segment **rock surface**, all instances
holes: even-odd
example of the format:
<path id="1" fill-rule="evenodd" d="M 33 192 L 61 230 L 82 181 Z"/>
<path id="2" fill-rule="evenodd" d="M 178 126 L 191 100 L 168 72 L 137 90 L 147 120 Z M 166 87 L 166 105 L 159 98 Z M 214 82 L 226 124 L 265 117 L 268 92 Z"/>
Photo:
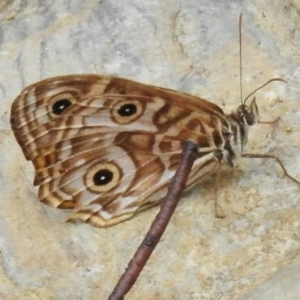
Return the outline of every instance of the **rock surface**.
<path id="1" fill-rule="evenodd" d="M 70 212 L 50 208 L 37 201 L 36 190 L 32 187 L 33 167 L 25 160 L 10 128 L 9 116 L 11 103 L 24 87 L 39 80 L 52 76 L 76 73 L 94 73 L 111 74 L 194 94 L 217 104 L 228 112 L 236 108 L 240 102 L 239 77 L 238 17 L 243 12 L 243 88 L 246 95 L 271 78 L 281 77 L 287 80 L 287 84 L 273 83 L 256 94 L 262 120 L 281 119 L 273 125 L 256 125 L 251 131 L 246 151 L 253 153 L 266 153 L 278 156 L 292 176 L 300 179 L 300 109 L 300 52 L 299 1 L 264 0 L 260 1 L 211 1 L 207 0 L 163 1 L 71 0 L 37 1 L 7 0 L 0 3 L 1 44 L 0 55 L 0 129 L 0 225 L 0 299 L 106 299 L 142 239 L 158 208 L 149 209 L 131 220 L 108 229 L 99 229 L 83 224 L 72 224 L 64 222 Z M 235 169 L 223 168 L 218 197 L 226 214 L 225 219 L 216 219 L 214 215 L 214 202 L 215 176 L 209 177 L 187 193 L 180 203 L 163 238 L 127 299 L 151 299 L 294 300 L 299 299 L 300 204 L 299 187 L 282 175 L 281 169 L 274 161 L 266 159 L 241 159 Z"/>

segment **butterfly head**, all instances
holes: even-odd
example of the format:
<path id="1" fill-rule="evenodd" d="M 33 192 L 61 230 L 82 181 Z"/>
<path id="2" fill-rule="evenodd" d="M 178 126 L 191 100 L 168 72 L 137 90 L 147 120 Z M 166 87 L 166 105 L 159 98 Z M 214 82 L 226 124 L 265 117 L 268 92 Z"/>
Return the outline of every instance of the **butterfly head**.
<path id="1" fill-rule="evenodd" d="M 236 112 L 236 116 L 240 124 L 244 124 L 250 126 L 251 126 L 256 123 L 259 119 L 259 113 L 255 98 L 256 97 L 254 97 L 249 106 L 244 103 L 239 106 Z"/>

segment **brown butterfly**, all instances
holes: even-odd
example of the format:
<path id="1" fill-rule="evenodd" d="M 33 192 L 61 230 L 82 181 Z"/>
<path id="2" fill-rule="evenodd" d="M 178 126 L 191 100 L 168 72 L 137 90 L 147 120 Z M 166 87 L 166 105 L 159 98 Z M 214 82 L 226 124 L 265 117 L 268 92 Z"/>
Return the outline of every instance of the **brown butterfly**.
<path id="1" fill-rule="evenodd" d="M 13 103 L 11 111 L 11 124 L 16 138 L 21 147 L 26 158 L 32 161 L 35 168 L 34 184 L 39 186 L 39 198 L 44 204 L 60 208 L 73 208 L 75 212 L 69 219 L 80 219 L 95 226 L 104 227 L 116 224 L 161 201 L 165 195 L 167 187 L 174 174 L 179 163 L 183 142 L 189 140 L 197 144 L 199 149 L 187 186 L 189 188 L 205 175 L 216 169 L 222 161 L 232 166 L 238 146 L 238 152 L 242 150 L 248 139 L 248 128 L 258 120 L 258 109 L 254 98 L 248 106 L 243 102 L 234 113 L 226 114 L 215 104 L 181 92 L 139 83 L 118 77 L 91 75 L 71 75 L 47 79 L 26 87 Z"/>

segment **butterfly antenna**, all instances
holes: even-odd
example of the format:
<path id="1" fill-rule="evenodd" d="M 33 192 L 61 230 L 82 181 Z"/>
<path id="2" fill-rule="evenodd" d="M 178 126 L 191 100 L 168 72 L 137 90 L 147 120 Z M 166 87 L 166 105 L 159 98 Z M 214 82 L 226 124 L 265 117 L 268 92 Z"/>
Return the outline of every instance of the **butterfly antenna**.
<path id="1" fill-rule="evenodd" d="M 240 13 L 239 20 L 239 62 L 240 84 L 240 90 L 241 104 L 243 104 L 243 84 L 242 80 L 243 76 L 242 71 L 243 67 L 242 69 L 242 34 L 241 30 L 242 24 L 242 13 Z"/>
<path id="2" fill-rule="evenodd" d="M 242 31 L 241 33 L 242 26 L 242 13 L 240 13 L 239 20 L 239 55 L 240 73 L 240 91 L 241 103 L 244 104 L 245 104 L 248 99 L 256 92 L 270 83 L 274 81 L 280 81 L 286 83 L 287 83 L 284 79 L 280 78 L 274 78 L 268 81 L 267 82 L 256 89 L 247 96 L 243 102 L 243 86 L 242 81 L 243 77 L 242 70 L 243 70 L 242 65 Z"/>
<path id="3" fill-rule="evenodd" d="M 256 92 L 270 83 L 274 81 L 280 81 L 286 83 L 287 83 L 284 79 L 280 78 L 275 78 L 271 79 L 264 84 L 259 87 L 252 92 L 245 98 L 244 103 L 245 104 L 247 100 L 248 99 Z"/>

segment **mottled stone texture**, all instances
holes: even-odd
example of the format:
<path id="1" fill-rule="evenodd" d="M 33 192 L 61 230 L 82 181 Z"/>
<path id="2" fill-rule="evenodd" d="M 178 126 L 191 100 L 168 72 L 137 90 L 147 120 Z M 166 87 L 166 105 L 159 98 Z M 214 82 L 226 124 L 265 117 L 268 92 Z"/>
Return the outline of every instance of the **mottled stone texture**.
<path id="1" fill-rule="evenodd" d="M 172 0 L 118 1 L 75 0 L 33 1 L 14 0 L 0 2 L 0 102 L 0 168 L 0 259 L 0 299 L 106 299 L 155 215 L 157 208 L 150 209 L 129 221 L 108 229 L 96 229 L 87 225 L 65 223 L 68 212 L 50 208 L 39 203 L 32 185 L 33 168 L 23 157 L 10 129 L 9 116 L 11 102 L 26 85 L 51 76 L 75 73 L 96 73 L 113 74 L 151 84 L 177 89 L 197 95 L 216 103 L 229 112 L 239 105 L 238 15 L 244 13 L 243 34 L 243 92 L 247 94 L 272 77 L 284 77 L 289 83 L 273 83 L 255 95 L 264 121 L 280 118 L 274 125 L 258 125 L 253 128 L 245 151 L 253 153 L 269 153 L 280 157 L 291 174 L 300 180 L 300 113 L 300 67 L 300 25 L 299 21 L 300 3 L 296 0 L 197 1 L 193 0 L 178 1 Z M 227 217 L 222 219 L 214 218 L 215 176 L 211 176 L 187 193 L 181 202 L 163 238 L 127 299 L 173 299 L 272 300 L 299 299 L 299 294 L 300 208 L 299 186 L 288 180 L 274 161 L 258 159 L 242 159 L 234 169 L 223 167 L 221 184 L 218 188 L 219 198 Z"/>

